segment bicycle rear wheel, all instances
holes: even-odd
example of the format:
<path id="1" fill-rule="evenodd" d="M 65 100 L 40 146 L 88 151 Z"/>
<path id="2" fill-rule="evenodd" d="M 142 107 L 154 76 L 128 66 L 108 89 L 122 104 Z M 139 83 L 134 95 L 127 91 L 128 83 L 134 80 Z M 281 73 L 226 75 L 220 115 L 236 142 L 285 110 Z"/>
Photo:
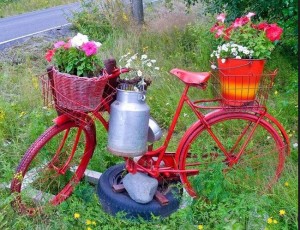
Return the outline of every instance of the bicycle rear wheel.
<path id="1" fill-rule="evenodd" d="M 177 159 L 179 163 L 178 169 L 183 170 L 194 169 L 199 171 L 199 173 L 192 172 L 180 174 L 181 180 L 189 194 L 194 197 L 204 193 L 218 193 L 216 184 L 210 188 L 205 184 L 205 180 L 216 180 L 223 185 L 226 183 L 227 187 L 236 189 L 243 191 L 247 190 L 252 191 L 262 192 L 272 187 L 279 177 L 284 167 L 285 153 L 285 144 L 282 138 L 274 128 L 266 121 L 262 119 L 258 121 L 259 117 L 253 114 L 238 112 L 224 112 L 208 117 L 207 122 L 215 136 L 225 148 L 222 150 L 204 125 L 199 122 L 193 126 L 187 133 L 186 138 L 182 140 L 181 145 L 180 153 Z M 254 131 L 242 154 L 238 157 L 240 150 L 253 130 Z M 216 178 L 219 171 L 222 178 Z"/>
<path id="2" fill-rule="evenodd" d="M 20 162 L 17 168 L 13 179 L 11 183 L 11 192 L 16 193 L 16 196 L 13 205 L 16 209 L 22 213 L 31 215 L 41 211 L 46 205 L 57 205 L 69 197 L 75 186 L 81 179 L 92 155 L 95 147 L 95 129 L 94 125 L 84 127 L 74 121 L 69 121 L 59 126 L 55 125 L 46 130 L 32 145 L 27 151 Z"/>

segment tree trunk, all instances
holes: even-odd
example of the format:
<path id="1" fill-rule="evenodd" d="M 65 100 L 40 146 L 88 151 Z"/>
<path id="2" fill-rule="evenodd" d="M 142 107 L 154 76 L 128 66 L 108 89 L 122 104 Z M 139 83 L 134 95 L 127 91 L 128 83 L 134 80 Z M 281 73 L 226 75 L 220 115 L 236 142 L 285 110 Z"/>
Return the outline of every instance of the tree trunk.
<path id="1" fill-rule="evenodd" d="M 131 0 L 132 12 L 133 17 L 139 25 L 143 24 L 144 20 L 143 4 L 143 0 Z"/>

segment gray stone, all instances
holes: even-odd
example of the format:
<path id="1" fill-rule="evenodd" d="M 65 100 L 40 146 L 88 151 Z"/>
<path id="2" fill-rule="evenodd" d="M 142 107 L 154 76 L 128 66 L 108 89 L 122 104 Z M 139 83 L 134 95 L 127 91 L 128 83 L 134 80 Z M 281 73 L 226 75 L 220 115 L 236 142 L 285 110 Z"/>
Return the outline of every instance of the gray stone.
<path id="1" fill-rule="evenodd" d="M 138 203 L 142 203 L 144 204 L 149 202 L 152 200 L 155 193 L 157 189 L 158 183 L 157 179 L 150 177 L 147 175 L 143 173 L 138 172 L 134 174 L 129 173 L 125 176 L 123 180 L 123 184 L 126 190 L 131 198 Z"/>

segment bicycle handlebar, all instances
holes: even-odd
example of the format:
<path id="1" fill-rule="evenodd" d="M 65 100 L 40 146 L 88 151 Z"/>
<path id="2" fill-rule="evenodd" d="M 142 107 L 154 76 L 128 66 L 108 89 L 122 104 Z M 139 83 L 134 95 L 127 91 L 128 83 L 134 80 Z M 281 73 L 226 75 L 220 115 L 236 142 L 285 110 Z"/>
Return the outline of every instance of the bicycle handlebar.
<path id="1" fill-rule="evenodd" d="M 117 77 L 121 74 L 129 72 L 131 70 L 128 68 L 115 68 L 112 73 L 107 76 L 108 79 L 112 79 Z"/>

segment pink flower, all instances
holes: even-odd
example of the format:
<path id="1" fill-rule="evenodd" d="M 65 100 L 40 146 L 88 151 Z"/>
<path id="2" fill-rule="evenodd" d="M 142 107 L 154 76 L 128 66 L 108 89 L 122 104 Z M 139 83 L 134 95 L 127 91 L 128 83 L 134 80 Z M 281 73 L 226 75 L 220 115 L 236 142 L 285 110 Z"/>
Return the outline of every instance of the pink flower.
<path id="1" fill-rule="evenodd" d="M 247 17 L 240 17 L 242 18 L 238 18 L 234 21 L 233 26 L 235 28 L 240 27 L 248 23 L 249 22 L 249 18 Z"/>
<path id="2" fill-rule="evenodd" d="M 225 13 L 222 13 L 217 16 L 217 20 L 222 22 L 223 23 L 224 23 L 226 15 Z"/>
<path id="3" fill-rule="evenodd" d="M 68 42 L 64 44 L 64 49 L 68 49 L 71 48 L 72 45 L 70 39 Z"/>
<path id="4" fill-rule="evenodd" d="M 94 42 L 90 41 L 85 43 L 81 46 L 81 47 L 84 52 L 85 52 L 86 56 L 96 55 L 95 54 L 97 53 L 98 49 L 97 45 Z"/>
<path id="5" fill-rule="evenodd" d="M 224 26 L 219 26 L 217 29 L 215 36 L 217 38 L 219 38 L 223 33 L 224 35 L 223 29 L 224 31 Z"/>
<path id="6" fill-rule="evenodd" d="M 51 62 L 53 55 L 54 57 L 55 52 L 54 48 L 53 50 L 48 50 L 45 55 L 45 59 L 49 62 Z"/>
<path id="7" fill-rule="evenodd" d="M 280 27 L 275 23 L 276 24 L 270 24 L 268 28 L 266 30 L 266 35 L 268 39 L 272 42 L 277 41 L 275 40 L 280 40 L 281 35 L 283 31 L 284 30 Z"/>
<path id="8" fill-rule="evenodd" d="M 54 44 L 54 48 L 57 49 L 65 45 L 65 42 L 63 41 L 59 41 Z"/>
<path id="9" fill-rule="evenodd" d="M 250 19 L 251 17 L 257 15 L 253 12 L 250 12 L 245 16 Z"/>

